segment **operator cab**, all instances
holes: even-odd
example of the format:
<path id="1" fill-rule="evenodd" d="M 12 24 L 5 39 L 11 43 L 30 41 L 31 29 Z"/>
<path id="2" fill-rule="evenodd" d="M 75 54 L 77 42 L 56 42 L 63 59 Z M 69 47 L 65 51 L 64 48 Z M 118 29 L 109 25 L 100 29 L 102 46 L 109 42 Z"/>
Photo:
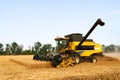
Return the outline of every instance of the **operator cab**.
<path id="1" fill-rule="evenodd" d="M 57 47 L 57 52 L 62 52 L 66 50 L 74 50 L 75 48 L 75 46 L 77 46 L 80 41 L 81 41 L 83 37 L 82 38 L 82 34 L 78 33 L 73 33 L 71 34 L 65 35 L 63 39 L 63 37 L 59 37 L 55 38 L 55 40 L 57 45 L 56 49 Z M 77 43 L 77 44 L 75 43 L 76 41 Z"/>
<path id="2" fill-rule="evenodd" d="M 67 47 L 68 49 L 69 43 L 69 38 L 67 38 L 58 37 L 56 38 L 55 39 L 57 46 L 56 44 L 57 48 L 56 46 L 57 49 L 57 52 L 61 52 L 65 50 Z"/>

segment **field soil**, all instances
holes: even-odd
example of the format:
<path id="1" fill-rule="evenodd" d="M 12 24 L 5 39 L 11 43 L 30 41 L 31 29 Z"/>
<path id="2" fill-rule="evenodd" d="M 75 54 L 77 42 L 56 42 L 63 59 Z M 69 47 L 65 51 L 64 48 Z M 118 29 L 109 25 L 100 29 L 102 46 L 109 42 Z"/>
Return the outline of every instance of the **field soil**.
<path id="1" fill-rule="evenodd" d="M 104 55 L 108 56 L 119 59 L 120 61 L 120 53 L 104 53 Z"/>
<path id="2" fill-rule="evenodd" d="M 52 67 L 51 62 L 41 61 L 37 61 L 33 60 L 33 55 L 21 55 L 15 56 L 17 55 L 11 56 L 0 56 L 0 80 L 120 80 L 120 60 L 117 59 L 120 59 L 120 53 L 114 53 L 110 55 L 111 54 L 106 53 L 104 57 L 98 57 L 98 61 L 97 63 L 83 62 L 79 64 L 75 65 L 71 67 L 65 68 L 56 68 Z M 111 57 L 108 57 L 109 56 Z"/>

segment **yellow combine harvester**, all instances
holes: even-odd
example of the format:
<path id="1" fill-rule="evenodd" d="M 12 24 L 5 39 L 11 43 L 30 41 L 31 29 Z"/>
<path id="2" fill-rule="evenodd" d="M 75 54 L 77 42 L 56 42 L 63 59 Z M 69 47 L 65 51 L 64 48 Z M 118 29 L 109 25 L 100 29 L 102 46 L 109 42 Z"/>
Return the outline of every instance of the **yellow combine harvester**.
<path id="1" fill-rule="evenodd" d="M 51 55 L 45 55 L 35 54 L 33 58 L 35 60 L 47 60 L 52 61 L 53 66 L 56 67 L 66 67 L 70 66 L 74 64 L 77 64 L 85 60 L 88 60 L 94 63 L 97 62 L 96 56 L 98 55 L 102 55 L 102 46 L 100 44 L 96 43 L 91 39 L 87 39 L 87 38 L 96 27 L 98 25 L 103 26 L 105 23 L 101 21 L 103 20 L 99 19 L 98 19 L 88 32 L 83 38 L 82 34 L 78 33 L 75 33 L 67 35 L 64 38 L 58 37 L 54 39 L 57 41 L 57 45 L 58 47 L 62 46 L 62 48 L 58 49 L 58 52 L 57 50 L 58 53 L 54 53 Z"/>
<path id="2" fill-rule="evenodd" d="M 74 64 L 77 64 L 85 60 L 89 60 L 94 63 L 97 62 L 96 56 L 98 55 L 102 55 L 102 46 L 100 44 L 96 43 L 91 39 L 87 39 L 87 38 L 90 34 L 96 27 L 98 25 L 103 26 L 105 23 L 101 21 L 103 20 L 99 19 L 98 19 L 88 32 L 83 38 L 82 34 L 76 33 L 71 34 L 67 35 L 64 38 L 58 37 L 54 39 L 57 41 L 58 46 L 64 44 L 64 46 L 61 50 L 57 51 L 59 52 L 59 54 L 54 56 L 52 60 L 52 63 L 54 67 L 66 67 L 70 66 Z"/>

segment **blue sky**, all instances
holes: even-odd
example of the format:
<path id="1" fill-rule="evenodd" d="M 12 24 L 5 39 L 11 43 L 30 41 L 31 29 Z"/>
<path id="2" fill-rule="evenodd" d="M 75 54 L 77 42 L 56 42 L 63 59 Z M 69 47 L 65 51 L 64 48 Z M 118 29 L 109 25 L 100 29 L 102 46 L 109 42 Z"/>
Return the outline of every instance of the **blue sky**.
<path id="1" fill-rule="evenodd" d="M 8 43 L 12 43 L 14 41 L 25 46 L 26 48 L 30 45 L 31 46 L 35 43 L 33 42 L 39 41 L 44 44 L 50 43 L 51 44 L 55 45 L 55 43 L 54 38 L 58 36 L 62 36 L 62 37 L 67 34 L 74 33 L 82 33 L 84 36 L 90 28 L 98 18 L 101 18 L 106 24 L 102 27 L 98 26 L 89 37 L 89 38 L 94 39 L 94 41 L 99 43 L 108 45 L 111 44 L 115 44 L 120 45 L 120 1 L 118 0 L 91 0 L 0 0 L 0 42 L 4 44 Z"/>

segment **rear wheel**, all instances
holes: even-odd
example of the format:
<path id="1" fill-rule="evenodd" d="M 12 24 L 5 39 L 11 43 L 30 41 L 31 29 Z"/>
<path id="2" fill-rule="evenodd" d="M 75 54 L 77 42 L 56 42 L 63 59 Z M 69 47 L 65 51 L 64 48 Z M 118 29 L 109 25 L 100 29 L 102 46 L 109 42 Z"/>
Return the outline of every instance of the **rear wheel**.
<path id="1" fill-rule="evenodd" d="M 92 63 L 96 63 L 97 62 L 97 58 L 96 57 L 92 55 L 91 57 L 91 61 Z"/>

